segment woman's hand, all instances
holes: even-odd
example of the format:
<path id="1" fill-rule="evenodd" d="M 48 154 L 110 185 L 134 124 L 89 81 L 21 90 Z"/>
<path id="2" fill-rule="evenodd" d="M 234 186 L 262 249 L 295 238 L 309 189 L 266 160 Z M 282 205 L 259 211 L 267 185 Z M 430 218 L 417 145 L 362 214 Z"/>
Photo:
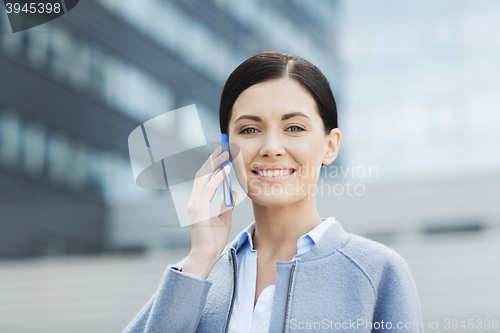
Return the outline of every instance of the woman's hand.
<path id="1" fill-rule="evenodd" d="M 221 166 L 229 157 L 229 153 L 225 152 L 221 154 L 222 148 L 218 147 L 208 159 L 197 173 L 194 181 L 193 190 L 188 206 L 188 212 L 191 223 L 191 251 L 187 259 L 182 268 L 182 272 L 189 272 L 206 279 L 226 245 L 231 227 L 231 216 L 236 200 L 236 192 L 232 190 L 233 198 L 233 207 L 225 207 L 223 198 L 222 197 L 221 208 L 218 216 L 214 218 L 211 214 L 211 202 L 219 185 L 228 174 L 230 170 L 230 164 L 222 169 Z"/>

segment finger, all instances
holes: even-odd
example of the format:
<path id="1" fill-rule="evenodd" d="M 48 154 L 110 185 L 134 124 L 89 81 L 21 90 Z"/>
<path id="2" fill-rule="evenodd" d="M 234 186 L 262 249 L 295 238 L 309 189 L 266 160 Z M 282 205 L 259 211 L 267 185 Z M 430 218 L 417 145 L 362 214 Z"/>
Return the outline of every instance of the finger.
<path id="1" fill-rule="evenodd" d="M 227 176 L 229 174 L 230 170 L 230 165 L 226 165 L 223 169 L 216 173 L 216 175 L 208 182 L 200 199 L 202 203 L 207 203 L 212 201 L 218 187 L 223 180 L 229 181 L 229 180 Z"/>
<path id="2" fill-rule="evenodd" d="M 226 207 L 224 203 L 224 200 L 222 201 L 220 210 L 218 218 L 226 222 L 231 220 L 231 212 L 235 206 L 237 197 L 237 193 L 236 191 L 232 191 L 233 199 L 233 203 L 232 207 Z"/>
<path id="3" fill-rule="evenodd" d="M 214 175 L 222 169 L 222 164 L 226 161 L 228 161 L 229 156 L 229 152 L 223 152 L 223 153 L 213 160 L 210 165 L 206 166 L 205 169 L 201 169 L 197 175 L 197 178 L 201 179 L 200 180 L 200 185 L 201 183 L 203 187 L 214 177 Z"/>
<path id="4" fill-rule="evenodd" d="M 200 169 L 202 169 L 208 165 L 218 156 L 222 153 L 222 147 L 220 146 L 218 146 L 205 162 Z"/>
<path id="5" fill-rule="evenodd" d="M 197 172 L 197 178 L 205 175 L 209 172 L 206 171 L 212 171 L 213 170 L 211 166 L 216 158 L 221 155 L 222 151 L 222 147 L 218 146 L 214 151 L 208 158 Z"/>
<path id="6" fill-rule="evenodd" d="M 205 166 L 205 169 L 200 169 L 195 178 L 193 186 L 193 196 L 200 196 L 203 192 L 206 186 L 221 169 L 222 164 L 229 158 L 229 155 L 226 151 L 213 160 L 212 163 Z"/>

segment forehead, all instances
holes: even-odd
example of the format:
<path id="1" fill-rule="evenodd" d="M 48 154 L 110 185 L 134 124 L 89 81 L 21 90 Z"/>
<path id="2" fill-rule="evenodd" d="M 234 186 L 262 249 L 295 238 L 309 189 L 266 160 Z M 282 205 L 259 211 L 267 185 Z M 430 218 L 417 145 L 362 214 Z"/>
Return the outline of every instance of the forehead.
<path id="1" fill-rule="evenodd" d="M 230 121 L 230 127 L 236 118 L 244 114 L 257 114 L 262 117 L 277 117 L 283 114 L 298 111 L 304 113 L 313 119 L 319 115 L 315 101 L 306 89 L 296 81 L 289 78 L 284 79 L 277 79 L 263 82 L 252 86 L 243 91 L 238 97 L 234 103 Z"/>

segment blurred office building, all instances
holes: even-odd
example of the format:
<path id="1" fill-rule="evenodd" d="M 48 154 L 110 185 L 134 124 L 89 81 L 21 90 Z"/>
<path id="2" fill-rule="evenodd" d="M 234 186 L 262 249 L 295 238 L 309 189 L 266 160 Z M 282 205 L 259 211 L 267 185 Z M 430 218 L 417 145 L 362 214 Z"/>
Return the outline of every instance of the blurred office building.
<path id="1" fill-rule="evenodd" d="M 371 178 L 354 177 L 352 182 L 367 184 L 363 196 L 340 196 L 335 199 L 331 211 L 350 231 L 384 243 L 394 248 L 407 262 L 419 292 L 424 319 L 439 320 L 439 331 L 445 331 L 444 321 L 458 320 L 463 326 L 452 328 L 464 331 L 462 319 L 474 321 L 475 329 L 488 322 L 488 329 L 493 331 L 492 321 L 500 315 L 500 213 L 500 163 L 499 144 L 500 68 L 500 3 L 496 1 L 377 1 L 345 0 L 339 6 L 342 13 L 338 26 L 340 66 L 343 72 L 342 93 L 339 99 L 340 121 L 342 133 L 343 167 L 377 167 Z"/>
<path id="2" fill-rule="evenodd" d="M 5 11 L 0 12 L 0 69 L 2 84 L 0 91 L 0 214 L 0 258 L 12 258 L 97 253 L 112 251 L 138 252 L 159 248 L 189 247 L 189 228 L 180 229 L 169 190 L 147 190 L 136 186 L 130 164 L 127 139 L 130 132 L 144 122 L 166 112 L 192 104 L 196 105 L 207 142 L 219 140 L 218 104 L 224 83 L 229 74 L 246 58 L 266 50 L 276 50 L 298 54 L 314 63 L 334 79 L 336 51 L 333 20 L 336 2 L 322 2 L 312 8 L 301 1 L 282 2 L 230 1 L 178 1 L 152 0 L 144 1 L 91 0 L 81 2 L 72 11 L 56 20 L 13 35 Z M 175 144 L 190 146 L 189 119 L 179 119 L 169 127 Z"/>

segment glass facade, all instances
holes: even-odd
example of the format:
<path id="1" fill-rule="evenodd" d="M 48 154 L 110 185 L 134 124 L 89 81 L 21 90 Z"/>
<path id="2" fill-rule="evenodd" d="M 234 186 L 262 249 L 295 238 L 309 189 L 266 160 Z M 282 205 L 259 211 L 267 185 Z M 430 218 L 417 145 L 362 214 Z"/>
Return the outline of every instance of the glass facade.
<path id="1" fill-rule="evenodd" d="M 104 6 L 122 17 L 139 30 L 150 36 L 161 45 L 185 60 L 196 69 L 214 78 L 218 83 L 222 83 L 238 64 L 234 63 L 231 55 L 236 52 L 217 35 L 189 16 L 168 1 L 155 0 L 131 1 L 97 0 Z M 243 55 L 238 56 L 241 60 Z"/>
<path id="2" fill-rule="evenodd" d="M 0 35 L 2 48 L 10 55 L 14 57 L 25 55 L 31 67 L 38 69 L 48 69 L 55 80 L 71 85 L 77 91 L 97 96 L 112 107 L 141 122 L 174 108 L 175 102 L 175 97 L 171 89 L 154 78 L 149 74 L 129 64 L 115 56 L 108 54 L 89 42 L 72 34 L 57 25 L 53 25 L 41 32 L 31 29 L 15 34 L 4 33 Z M 7 29 L 9 23 L 2 19 L 3 29 Z"/>

